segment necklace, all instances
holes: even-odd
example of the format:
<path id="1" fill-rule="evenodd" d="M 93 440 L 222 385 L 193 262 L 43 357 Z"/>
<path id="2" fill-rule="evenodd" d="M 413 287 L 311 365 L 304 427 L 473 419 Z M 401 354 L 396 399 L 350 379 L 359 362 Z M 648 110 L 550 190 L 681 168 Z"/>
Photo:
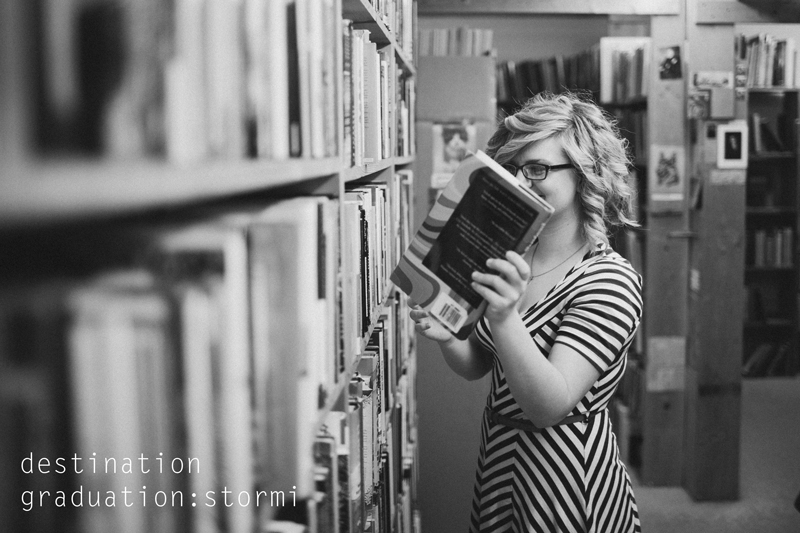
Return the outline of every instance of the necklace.
<path id="1" fill-rule="evenodd" d="M 563 264 L 579 252 L 586 246 L 584 242 L 580 247 L 563 260 L 553 267 L 545 271 L 538 274 L 533 274 L 532 269 L 533 258 L 535 254 L 537 247 L 531 257 L 531 263 L 530 261 L 531 269 L 531 274 L 529 280 L 530 282 L 536 277 L 540 277 L 554 270 Z"/>

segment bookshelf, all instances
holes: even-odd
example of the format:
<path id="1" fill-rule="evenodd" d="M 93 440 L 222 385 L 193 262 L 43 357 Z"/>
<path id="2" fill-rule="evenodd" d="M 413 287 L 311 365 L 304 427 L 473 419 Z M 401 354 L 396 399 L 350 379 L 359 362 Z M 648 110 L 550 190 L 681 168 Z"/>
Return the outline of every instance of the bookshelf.
<path id="1" fill-rule="evenodd" d="M 411 236 L 415 152 L 416 8 L 414 0 L 281 0 L 142 2 L 75 3 L 10 1 L 2 5 L 0 148 L 0 242 L 9 258 L 0 269 L 0 420 L 7 429 L 0 440 L 0 474 L 15 481 L 0 488 L 0 521 L 11 530 L 238 532 L 420 532 L 417 486 L 416 346 L 406 297 L 389 283 L 389 274 Z"/>
<path id="2" fill-rule="evenodd" d="M 744 279 L 746 294 L 746 305 L 743 335 L 743 362 L 742 373 L 744 377 L 787 376 L 798 372 L 798 345 L 796 245 L 798 193 L 797 132 L 799 90 L 791 87 L 749 87 L 747 91 L 746 105 L 751 143 L 746 179 L 746 197 L 745 227 L 746 241 Z M 771 41 L 763 37 L 752 41 L 754 47 Z"/>

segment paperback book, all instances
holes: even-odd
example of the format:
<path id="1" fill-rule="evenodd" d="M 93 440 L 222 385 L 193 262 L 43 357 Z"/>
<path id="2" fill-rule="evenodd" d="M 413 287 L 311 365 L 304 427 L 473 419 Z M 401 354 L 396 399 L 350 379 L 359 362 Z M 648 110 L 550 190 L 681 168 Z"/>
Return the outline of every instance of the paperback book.
<path id="1" fill-rule="evenodd" d="M 502 257 L 509 249 L 522 254 L 531 246 L 553 212 L 553 208 L 483 152 L 478 151 L 463 160 L 440 195 L 391 275 L 391 281 L 415 303 L 430 313 L 459 339 L 467 338 L 486 308 L 486 301 L 470 286 L 472 271 L 487 272 L 486 259 Z"/>

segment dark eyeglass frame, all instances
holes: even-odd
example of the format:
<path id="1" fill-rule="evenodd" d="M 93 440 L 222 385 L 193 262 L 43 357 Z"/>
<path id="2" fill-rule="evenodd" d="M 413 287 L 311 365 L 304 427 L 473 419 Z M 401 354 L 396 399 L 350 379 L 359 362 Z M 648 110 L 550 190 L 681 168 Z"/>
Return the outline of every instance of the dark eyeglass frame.
<path id="1" fill-rule="evenodd" d="M 505 163 L 501 165 L 505 169 L 511 173 L 516 177 L 517 173 L 521 170 L 526 180 L 533 181 L 543 181 L 548 177 L 551 170 L 557 170 L 569 168 L 576 168 L 572 163 L 553 165 L 546 165 L 548 164 L 529 162 L 531 163 L 526 163 L 520 166 L 517 166 L 511 163 Z M 531 167 L 543 167 L 545 170 L 543 177 L 530 177 L 526 169 Z"/>

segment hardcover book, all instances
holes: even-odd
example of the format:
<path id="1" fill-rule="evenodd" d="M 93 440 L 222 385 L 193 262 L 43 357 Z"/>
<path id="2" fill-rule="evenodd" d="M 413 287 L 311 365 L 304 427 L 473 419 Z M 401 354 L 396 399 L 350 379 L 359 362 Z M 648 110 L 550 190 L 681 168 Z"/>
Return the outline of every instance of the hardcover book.
<path id="1" fill-rule="evenodd" d="M 553 208 L 483 152 L 478 151 L 464 159 L 437 200 L 391 275 L 392 282 L 460 339 L 466 339 L 485 310 L 486 302 L 470 285 L 472 271 L 487 272 L 486 259 L 502 257 L 509 249 L 521 254 L 530 247 L 553 212 Z"/>

